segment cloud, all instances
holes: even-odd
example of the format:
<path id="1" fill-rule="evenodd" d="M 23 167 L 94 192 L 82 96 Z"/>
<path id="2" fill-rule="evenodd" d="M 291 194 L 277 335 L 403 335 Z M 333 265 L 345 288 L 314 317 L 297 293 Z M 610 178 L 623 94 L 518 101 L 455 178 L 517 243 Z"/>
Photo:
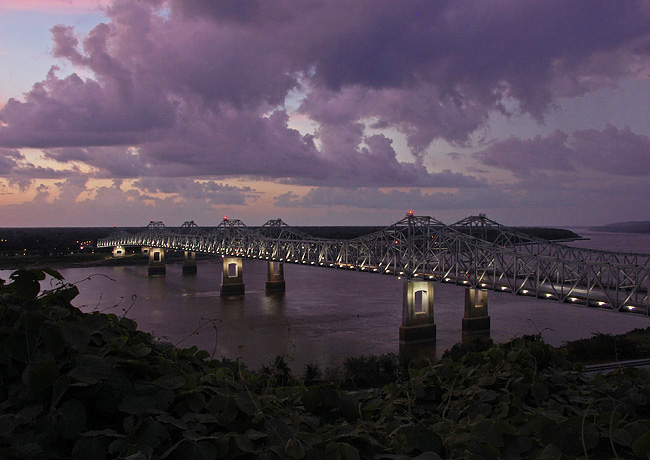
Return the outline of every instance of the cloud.
<path id="1" fill-rule="evenodd" d="M 491 113 L 528 114 L 540 120 L 559 97 L 578 96 L 615 83 L 621 76 L 633 76 L 648 63 L 650 16 L 646 3 L 639 1 L 544 0 L 475 2 L 412 0 L 398 5 L 392 1 L 288 0 L 282 2 L 174 0 L 168 2 L 115 0 L 105 9 L 106 20 L 81 37 L 67 24 L 52 27 L 53 57 L 68 62 L 81 71 L 62 77 L 54 66 L 43 81 L 35 83 L 23 100 L 11 99 L 0 109 L 0 148 L 45 148 L 47 158 L 69 167 L 72 175 L 76 166 L 98 178 L 247 176 L 315 186 L 405 186 L 483 188 L 487 184 L 466 173 L 428 170 L 423 156 L 434 140 L 443 139 L 454 145 L 469 144 L 472 134 L 484 128 Z M 575 169 L 590 149 L 589 162 L 607 167 L 610 153 L 593 153 L 594 133 L 574 133 L 571 146 L 559 131 L 547 137 L 525 141 L 514 138 L 488 145 L 476 158 L 525 176 L 535 170 L 560 171 L 566 164 Z M 629 163 L 610 165 L 609 170 L 629 171 L 634 158 L 641 158 L 644 141 L 622 133 L 600 132 L 600 145 L 622 146 L 630 152 Z M 294 96 L 301 115 L 317 123 L 316 131 L 307 135 L 289 127 L 290 111 L 284 106 Z M 389 133 L 393 129 L 405 134 L 412 161 L 400 161 Z M 12 162 L 4 157 L 4 169 Z"/>
<path id="2" fill-rule="evenodd" d="M 487 148 L 474 155 L 486 166 L 509 170 L 519 176 L 526 176 L 543 171 L 560 171 L 573 170 L 573 151 L 565 145 L 568 135 L 558 129 L 545 137 L 537 136 L 531 139 L 521 139 L 514 136 L 504 140 L 493 141 Z"/>
<path id="3" fill-rule="evenodd" d="M 633 133 L 629 127 L 619 129 L 609 124 L 602 131 L 592 129 L 573 132 L 573 146 L 577 162 L 588 168 L 607 174 L 626 176 L 650 176 L 650 137 Z"/>
<path id="4" fill-rule="evenodd" d="M 474 157 L 487 166 L 512 171 L 518 178 L 528 178 L 533 175 L 553 173 L 577 178 L 585 172 L 619 176 L 650 176 L 650 137 L 634 133 L 628 126 L 620 129 L 608 124 L 605 128 L 599 131 L 594 129 L 574 131 L 570 136 L 560 130 L 555 130 L 546 137 L 538 136 L 527 139 L 513 137 L 503 140 L 493 141 L 487 148 L 476 153 Z"/>
<path id="5" fill-rule="evenodd" d="M 420 189 L 398 190 L 390 190 L 386 191 L 374 188 L 314 187 L 301 197 L 290 191 L 275 197 L 275 206 L 289 208 L 298 207 L 323 207 L 340 206 L 365 209 L 392 210 L 400 210 L 417 209 L 419 214 L 440 210 L 471 209 L 489 209 L 510 206 L 517 206 L 515 202 L 503 192 L 495 189 L 489 191 L 481 190 L 473 190 L 458 192 L 437 192 L 427 193 Z"/>
<path id="6" fill-rule="evenodd" d="M 212 205 L 244 205 L 247 201 L 256 199 L 259 194 L 250 187 L 246 186 L 242 187 L 238 187 L 211 181 L 201 182 L 193 180 L 171 179 L 144 178 L 134 182 L 133 186 L 142 191 L 148 194 L 154 194 L 159 193 L 168 194 L 172 194 L 183 200 L 200 200 Z"/>

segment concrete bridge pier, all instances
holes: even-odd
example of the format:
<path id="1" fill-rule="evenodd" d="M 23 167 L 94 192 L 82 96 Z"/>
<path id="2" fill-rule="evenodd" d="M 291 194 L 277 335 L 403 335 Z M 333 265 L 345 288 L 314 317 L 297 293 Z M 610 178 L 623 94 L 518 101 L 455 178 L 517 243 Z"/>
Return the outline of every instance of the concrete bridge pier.
<path id="1" fill-rule="evenodd" d="M 114 257 L 124 257 L 126 254 L 125 248 L 122 246 L 116 246 L 113 248 L 112 255 Z"/>
<path id="2" fill-rule="evenodd" d="M 182 274 L 197 274 L 196 253 L 191 251 L 184 251 L 184 257 L 182 269 Z"/>
<path id="3" fill-rule="evenodd" d="M 243 268 L 242 259 L 237 257 L 231 257 L 223 256 L 223 280 L 221 286 L 221 296 L 243 295 L 245 291 L 245 286 L 243 282 Z"/>
<path id="4" fill-rule="evenodd" d="M 471 288 L 467 288 L 465 292 L 465 307 L 464 316 L 462 320 L 462 330 L 463 334 L 484 334 L 490 332 L 490 318 L 488 315 L 488 291 L 486 290 Z"/>
<path id="5" fill-rule="evenodd" d="M 156 275 L 163 275 L 166 273 L 166 269 L 164 259 L 164 248 L 151 248 L 149 252 L 149 263 L 148 272 L 149 276 Z"/>
<path id="6" fill-rule="evenodd" d="M 268 266 L 266 286 L 266 293 L 281 293 L 285 292 L 285 284 L 283 268 L 283 262 L 277 262 L 269 261 Z"/>
<path id="7" fill-rule="evenodd" d="M 402 324 L 399 330 L 399 337 L 400 343 L 405 344 L 435 342 L 436 338 L 436 326 L 434 320 L 434 289 L 432 281 L 408 280 L 404 282 L 403 293 L 403 307 Z"/>
<path id="8" fill-rule="evenodd" d="M 141 249 L 141 255 L 144 256 L 148 257 L 150 252 L 151 248 L 147 246 L 142 246 Z"/>

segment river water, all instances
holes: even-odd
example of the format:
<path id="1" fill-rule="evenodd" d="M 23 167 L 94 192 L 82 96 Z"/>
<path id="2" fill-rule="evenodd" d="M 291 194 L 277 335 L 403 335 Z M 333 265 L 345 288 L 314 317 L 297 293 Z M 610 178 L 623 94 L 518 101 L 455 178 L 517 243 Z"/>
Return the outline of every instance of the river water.
<path id="1" fill-rule="evenodd" d="M 399 352 L 398 331 L 401 321 L 403 280 L 388 276 L 344 270 L 285 264 L 286 294 L 279 296 L 267 296 L 265 292 L 266 262 L 245 259 L 243 269 L 246 294 L 239 298 L 220 298 L 221 258 L 198 261 L 198 274 L 182 276 L 181 264 L 167 264 L 167 275 L 148 277 L 146 265 L 113 267 L 72 268 L 59 270 L 67 281 L 77 283 L 81 294 L 72 302 L 85 311 L 99 310 L 129 317 L 137 321 L 141 329 L 183 347 L 194 345 L 215 353 L 215 357 L 241 358 L 249 368 L 256 369 L 268 363 L 277 355 L 284 355 L 294 370 L 301 372 L 306 364 L 312 363 L 324 368 L 341 365 L 346 357 Z M 502 341 L 525 334 L 541 333 L 546 342 L 557 347 L 566 341 L 589 337 L 598 332 L 615 334 L 650 326 L 650 318 L 638 315 L 615 313 L 490 291 L 488 296 L 492 339 Z M 464 307 L 464 287 L 435 283 L 434 288 L 434 303 L 437 338 L 434 351 L 437 355 L 461 340 L 461 323 Z M 598 249 L 650 253 L 650 235 L 598 233 L 576 228 L 576 232 L 591 239 L 570 244 Z M 0 278 L 7 279 L 8 271 L 0 271 Z"/>

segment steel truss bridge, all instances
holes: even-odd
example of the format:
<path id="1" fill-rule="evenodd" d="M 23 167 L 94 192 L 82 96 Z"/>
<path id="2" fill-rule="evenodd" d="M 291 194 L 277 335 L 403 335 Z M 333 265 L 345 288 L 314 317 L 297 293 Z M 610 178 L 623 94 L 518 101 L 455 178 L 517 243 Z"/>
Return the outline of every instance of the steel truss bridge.
<path id="1" fill-rule="evenodd" d="M 224 219 L 217 227 L 201 228 L 192 221 L 185 222 L 181 227 L 167 227 L 161 222 L 151 222 L 141 233 L 131 234 L 119 232 L 98 241 L 97 247 L 134 246 L 158 247 L 167 249 L 361 271 L 401 277 L 410 280 L 428 280 L 508 293 L 621 312 L 648 315 L 650 311 L 650 254 L 619 253 L 578 248 L 537 238 L 506 227 L 481 215 L 468 217 L 449 226 L 429 216 L 416 216 L 409 213 L 405 218 L 380 231 L 349 240 L 317 238 L 290 227 L 280 219 L 270 220 L 260 227 L 249 227 L 237 219 Z"/>

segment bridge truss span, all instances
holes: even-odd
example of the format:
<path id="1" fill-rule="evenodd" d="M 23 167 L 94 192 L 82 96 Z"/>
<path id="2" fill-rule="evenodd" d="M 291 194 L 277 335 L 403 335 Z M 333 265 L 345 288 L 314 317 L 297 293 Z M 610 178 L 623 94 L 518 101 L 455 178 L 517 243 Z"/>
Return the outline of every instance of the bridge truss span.
<path id="1" fill-rule="evenodd" d="M 199 227 L 192 221 L 185 222 L 181 227 L 166 227 L 160 222 L 152 222 L 137 234 L 116 233 L 98 241 L 98 247 L 133 246 L 159 247 L 174 250 L 354 270 L 414 279 L 430 280 L 602 309 L 647 315 L 650 311 L 650 255 L 583 249 L 545 240 L 509 228 L 489 219 L 485 215 L 471 216 L 449 226 L 431 217 L 408 214 L 405 218 L 380 231 L 352 239 L 317 238 L 288 225 L 280 219 L 270 220 L 260 227 L 249 227 L 239 220 L 225 218 L 218 226 L 209 228 Z"/>

